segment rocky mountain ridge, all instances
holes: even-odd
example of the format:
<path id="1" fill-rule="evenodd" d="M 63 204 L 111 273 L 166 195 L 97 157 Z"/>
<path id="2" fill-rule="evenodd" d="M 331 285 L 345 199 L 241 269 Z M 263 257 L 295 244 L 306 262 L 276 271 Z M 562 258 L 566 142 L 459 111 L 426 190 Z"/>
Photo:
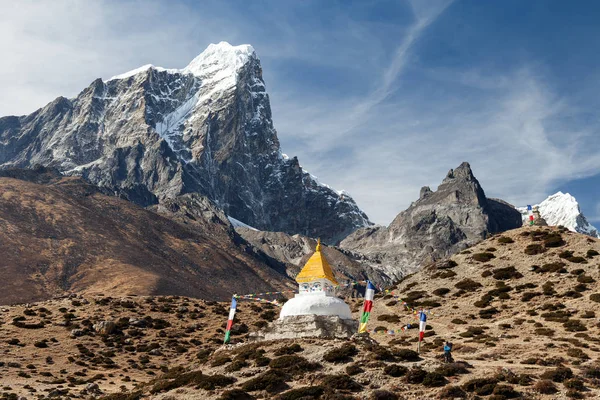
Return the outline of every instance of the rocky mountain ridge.
<path id="1" fill-rule="evenodd" d="M 520 213 L 507 203 L 501 200 L 487 198 L 468 163 L 464 162 L 458 167 L 450 170 L 435 192 L 428 187 L 422 187 L 418 200 L 412 203 L 408 209 L 400 213 L 388 227 L 379 226 L 362 228 L 354 232 L 341 242 L 340 247 L 349 251 L 362 254 L 370 266 L 383 271 L 386 275 L 398 278 L 416 270 L 423 264 L 444 258 L 484 239 L 490 234 L 520 227 L 522 225 Z"/>
<path id="2" fill-rule="evenodd" d="M 160 68 L 149 65 L 106 80 L 97 79 L 74 99 L 59 98 L 28 116 L 0 117 L 0 168 L 18 167 L 27 168 L 38 164 L 59 169 L 64 174 L 77 175 L 143 206 L 149 206 L 185 193 L 198 193 L 208 197 L 229 215 L 259 229 L 318 237 L 329 243 L 337 243 L 355 229 L 372 224 L 351 197 L 321 184 L 301 168 L 297 158 L 289 158 L 282 153 L 272 120 L 269 97 L 265 89 L 260 60 L 250 45 L 234 46 L 222 42 L 210 46 L 182 70 Z"/>

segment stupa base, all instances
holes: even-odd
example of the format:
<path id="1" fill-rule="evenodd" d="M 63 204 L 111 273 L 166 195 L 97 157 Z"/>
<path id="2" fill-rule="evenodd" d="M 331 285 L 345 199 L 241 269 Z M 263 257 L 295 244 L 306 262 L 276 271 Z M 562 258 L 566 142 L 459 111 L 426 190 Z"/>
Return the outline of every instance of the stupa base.
<path id="1" fill-rule="evenodd" d="M 351 319 L 343 319 L 336 315 L 294 315 L 285 317 L 272 322 L 262 330 L 254 332 L 249 335 L 250 340 L 258 341 L 267 340 L 288 339 L 305 338 L 312 337 L 338 339 L 344 339 L 352 337 L 358 331 L 358 322 Z"/>

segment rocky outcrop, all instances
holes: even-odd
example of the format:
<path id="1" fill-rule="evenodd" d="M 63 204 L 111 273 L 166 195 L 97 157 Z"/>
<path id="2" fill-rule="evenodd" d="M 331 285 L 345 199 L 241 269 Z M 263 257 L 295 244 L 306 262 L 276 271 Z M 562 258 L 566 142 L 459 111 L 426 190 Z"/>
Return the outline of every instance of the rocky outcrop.
<path id="1" fill-rule="evenodd" d="M 469 164 L 465 162 L 455 169 L 451 169 L 435 192 L 428 187 L 421 188 L 419 199 L 410 205 L 408 209 L 400 213 L 388 227 L 379 226 L 360 229 L 341 242 L 341 248 L 364 255 L 366 263 L 383 271 L 388 275 L 398 278 L 417 269 L 420 265 L 443 258 L 477 242 L 486 238 L 489 234 L 520 227 L 521 219 L 519 212 L 507 203 L 500 200 L 486 198 L 484 191 L 473 174 Z"/>
<path id="2" fill-rule="evenodd" d="M 210 46 L 182 70 L 169 70 L 149 65 L 104 81 L 99 78 L 72 100 L 61 97 L 28 116 L 0 118 L 0 167 L 31 167 L 37 164 L 55 168 L 68 175 L 80 175 L 92 182 L 142 206 L 150 206 L 185 193 L 199 193 L 209 198 L 228 215 L 259 229 L 318 237 L 329 243 L 338 242 L 357 228 L 371 224 L 350 196 L 321 184 L 301 168 L 297 159 L 283 155 L 271 117 L 269 97 L 266 91 L 259 59 L 250 45 L 235 46 L 224 43 Z"/>
<path id="3" fill-rule="evenodd" d="M 261 331 L 250 333 L 250 339 L 255 341 L 268 340 L 295 339 L 312 337 L 336 339 L 348 339 L 358 332 L 358 322 L 351 319 L 343 319 L 338 316 L 318 315 L 298 315 L 296 316 L 288 316 L 283 319 L 279 319 L 271 323 Z"/>

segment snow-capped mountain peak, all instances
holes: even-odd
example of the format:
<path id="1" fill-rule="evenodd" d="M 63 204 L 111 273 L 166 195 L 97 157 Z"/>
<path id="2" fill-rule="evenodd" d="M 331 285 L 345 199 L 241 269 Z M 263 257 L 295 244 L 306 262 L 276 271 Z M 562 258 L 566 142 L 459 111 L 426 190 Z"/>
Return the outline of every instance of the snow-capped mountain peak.
<path id="1" fill-rule="evenodd" d="M 60 98 L 32 116 L 0 118 L 0 137 L 10 139 L 0 142 L 0 168 L 11 166 L 48 165 L 70 175 L 78 174 L 143 206 L 164 202 L 183 193 L 200 193 L 219 205 L 227 214 L 257 229 L 279 231 L 322 238 L 326 242 L 335 244 L 357 228 L 370 225 L 368 218 L 349 195 L 342 195 L 309 175 L 296 159 L 283 155 L 272 119 L 270 102 L 262 76 L 262 67 L 253 47 L 249 45 L 234 46 L 222 41 L 209 46 L 183 69 L 166 69 L 149 64 L 104 81 L 96 80 L 73 99 Z"/>
<path id="2" fill-rule="evenodd" d="M 210 44 L 202 53 L 197 56 L 183 69 L 169 69 L 148 64 L 143 66 L 112 77 L 104 82 L 122 79 L 127 79 L 138 74 L 145 73 L 149 70 L 164 71 L 171 73 L 191 74 L 199 78 L 204 81 L 211 81 L 218 82 L 222 89 L 235 86 L 240 69 L 252 59 L 259 60 L 252 45 L 246 44 L 235 46 L 223 41 L 217 44 Z"/>
<path id="3" fill-rule="evenodd" d="M 190 73 L 202 77 L 220 70 L 224 74 L 235 75 L 250 59 L 257 57 L 254 49 L 251 45 L 246 44 L 242 45 L 234 46 L 226 42 L 221 42 L 217 44 L 211 44 L 199 55 L 190 62 L 185 68 L 181 70 L 184 73 Z"/>
<path id="4" fill-rule="evenodd" d="M 575 197 L 570 194 L 559 191 L 543 201 L 537 206 L 541 216 L 550 226 L 555 226 L 562 225 L 572 231 L 581 233 L 595 237 L 600 237 L 597 229 L 589 223 L 583 214 Z M 525 206 L 517 208 L 523 216 L 524 221 L 528 218 L 528 212 Z"/>

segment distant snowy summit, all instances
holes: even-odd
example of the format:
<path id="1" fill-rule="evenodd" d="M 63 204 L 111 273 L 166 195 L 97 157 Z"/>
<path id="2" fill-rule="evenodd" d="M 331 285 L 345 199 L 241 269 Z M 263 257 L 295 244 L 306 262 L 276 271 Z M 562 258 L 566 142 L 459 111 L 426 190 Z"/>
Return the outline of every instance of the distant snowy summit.
<path id="1" fill-rule="evenodd" d="M 578 202 L 573 196 L 568 193 L 558 192 L 550 196 L 538 205 L 536 205 L 539 209 L 540 214 L 550 226 L 555 226 L 562 225 L 574 232 L 578 232 L 584 234 L 594 237 L 600 237 L 598 230 L 594 226 L 589 223 L 581 211 Z M 519 207 L 517 208 L 522 215 L 524 223 L 528 220 L 528 215 L 527 207 Z"/>

